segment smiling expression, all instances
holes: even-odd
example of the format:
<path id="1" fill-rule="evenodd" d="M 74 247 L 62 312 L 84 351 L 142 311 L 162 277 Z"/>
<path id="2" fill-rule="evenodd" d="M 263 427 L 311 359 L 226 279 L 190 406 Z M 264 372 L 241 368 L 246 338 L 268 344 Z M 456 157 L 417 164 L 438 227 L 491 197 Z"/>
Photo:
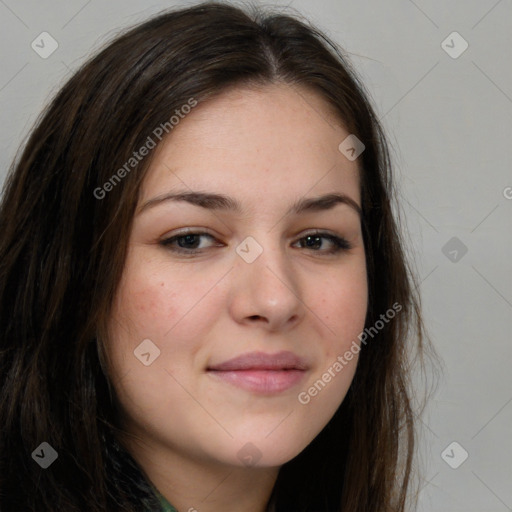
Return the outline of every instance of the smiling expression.
<path id="1" fill-rule="evenodd" d="M 363 331 L 367 307 L 367 279 L 360 211 L 360 169 L 337 149 L 349 134 L 320 97 L 306 89 L 274 84 L 258 89 L 234 89 L 196 107 L 158 147 L 143 184 L 129 242 L 126 262 L 113 310 L 108 347 L 114 364 L 110 374 L 123 411 L 124 428 L 138 436 L 148 449 L 194 460 L 241 466 L 240 449 L 249 442 L 258 449 L 259 466 L 280 466 L 301 452 L 331 419 L 347 392 L 357 367 L 357 356 L 306 406 L 298 402 L 297 395 L 312 386 Z M 133 354 L 145 354 L 147 365 Z"/>

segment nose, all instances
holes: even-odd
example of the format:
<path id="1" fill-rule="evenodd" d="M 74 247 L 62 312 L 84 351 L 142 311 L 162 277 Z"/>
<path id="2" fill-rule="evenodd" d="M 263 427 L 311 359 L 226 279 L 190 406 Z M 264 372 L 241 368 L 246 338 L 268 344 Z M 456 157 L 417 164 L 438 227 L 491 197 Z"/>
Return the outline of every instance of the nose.
<path id="1" fill-rule="evenodd" d="M 230 273 L 233 285 L 230 307 L 232 316 L 240 323 L 251 324 L 259 324 L 268 331 L 284 331 L 292 328 L 298 324 L 304 316 L 306 309 L 302 295 L 300 277 L 294 270 L 284 250 L 275 243 L 261 243 L 263 250 L 255 260 L 249 263 L 237 255 L 234 270 Z"/>

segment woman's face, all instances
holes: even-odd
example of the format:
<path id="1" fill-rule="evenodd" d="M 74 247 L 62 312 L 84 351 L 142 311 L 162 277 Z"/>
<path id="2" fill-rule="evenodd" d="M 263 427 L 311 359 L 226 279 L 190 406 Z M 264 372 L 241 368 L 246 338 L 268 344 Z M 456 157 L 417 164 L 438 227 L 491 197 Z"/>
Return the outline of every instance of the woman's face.
<path id="1" fill-rule="evenodd" d="M 347 159 L 337 147 L 350 134 L 331 117 L 322 99 L 307 90 L 274 84 L 258 90 L 236 89 L 196 107 L 174 129 L 157 151 L 142 188 L 139 206 L 134 220 L 124 272 L 116 297 L 108 347 L 113 361 L 112 380 L 123 411 L 125 428 L 138 437 L 141 448 L 172 460 L 183 459 L 234 466 L 280 466 L 301 452 L 330 420 L 346 394 L 357 366 L 358 336 L 363 329 L 367 306 L 367 287 L 365 257 L 361 227 L 358 163 Z M 351 248 L 340 247 L 329 236 L 344 238 Z M 349 200 L 315 200 L 333 193 Z M 188 200 L 169 197 L 176 194 L 189 194 Z M 355 354 L 351 360 L 343 356 L 350 350 Z M 245 360 L 226 363 L 248 355 Z"/>

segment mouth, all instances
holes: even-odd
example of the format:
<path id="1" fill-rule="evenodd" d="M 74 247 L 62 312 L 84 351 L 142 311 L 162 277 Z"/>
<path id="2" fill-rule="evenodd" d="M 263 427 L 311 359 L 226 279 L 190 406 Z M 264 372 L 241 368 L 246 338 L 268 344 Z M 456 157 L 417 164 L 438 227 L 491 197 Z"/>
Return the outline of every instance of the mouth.
<path id="1" fill-rule="evenodd" d="M 207 373 L 216 379 L 245 390 L 261 394 L 272 394 L 281 392 L 297 385 L 305 376 L 308 370 L 308 366 L 304 360 L 291 352 L 280 352 L 276 354 L 268 354 L 261 352 L 251 352 L 207 368 Z"/>

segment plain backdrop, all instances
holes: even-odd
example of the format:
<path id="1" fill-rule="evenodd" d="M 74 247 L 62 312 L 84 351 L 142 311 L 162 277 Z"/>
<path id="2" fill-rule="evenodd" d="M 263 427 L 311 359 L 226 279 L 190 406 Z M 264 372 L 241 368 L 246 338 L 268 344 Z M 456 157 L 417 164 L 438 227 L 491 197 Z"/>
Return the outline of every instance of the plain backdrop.
<path id="1" fill-rule="evenodd" d="M 419 510 L 426 512 L 504 512 L 512 508 L 512 266 L 512 0 L 293 0 L 256 4 L 291 8 L 312 21 L 345 49 L 366 84 L 392 144 L 396 175 L 401 191 L 401 207 L 405 214 L 404 232 L 410 241 L 407 249 L 417 265 L 426 323 L 436 348 L 444 363 L 444 375 L 423 419 L 421 450 L 424 468 Z M 175 5 L 186 6 L 196 2 L 125 0 L 0 0 L 1 73 L 0 78 L 0 175 L 2 182 L 10 163 L 42 108 L 74 70 L 119 30 Z M 59 46 L 48 58 L 42 58 L 31 45 L 40 41 L 46 31 Z M 45 39 L 48 52 L 51 40 Z"/>

